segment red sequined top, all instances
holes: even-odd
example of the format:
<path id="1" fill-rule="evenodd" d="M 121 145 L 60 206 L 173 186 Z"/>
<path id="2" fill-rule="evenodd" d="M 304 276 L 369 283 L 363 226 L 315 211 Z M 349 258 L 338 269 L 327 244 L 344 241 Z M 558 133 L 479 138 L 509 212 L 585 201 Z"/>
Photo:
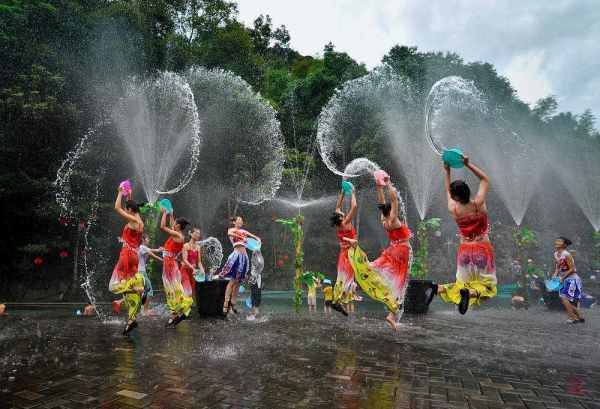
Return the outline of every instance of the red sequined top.
<path id="1" fill-rule="evenodd" d="M 188 249 L 187 254 L 187 261 L 194 266 L 197 265 L 199 257 L 199 252 L 198 250 Z"/>
<path id="2" fill-rule="evenodd" d="M 130 247 L 137 250 L 141 243 L 142 239 L 143 232 L 131 229 L 128 225 L 125 225 L 122 235 L 122 239 L 125 244 Z"/>
<path id="3" fill-rule="evenodd" d="M 481 212 L 477 209 L 475 213 L 467 214 L 456 218 L 456 222 L 458 226 L 461 238 L 470 241 L 477 240 L 488 234 L 489 230 L 488 212 Z"/>
<path id="4" fill-rule="evenodd" d="M 345 248 L 351 246 L 348 242 L 344 240 L 344 238 L 355 239 L 356 237 L 356 231 L 354 227 L 350 227 L 352 228 L 349 230 L 342 230 L 340 229 L 336 230 L 336 233 L 340 242 L 340 245 Z"/>
<path id="5" fill-rule="evenodd" d="M 404 241 L 408 240 L 412 237 L 412 233 L 410 229 L 405 225 L 404 224 L 399 228 L 398 228 L 390 230 L 386 230 L 386 232 L 390 241 Z"/>
<path id="6" fill-rule="evenodd" d="M 182 242 L 178 242 L 174 241 L 173 237 L 169 237 L 165 243 L 164 248 L 166 252 L 170 253 L 170 254 L 166 256 L 175 257 L 182 251 L 184 243 Z"/>

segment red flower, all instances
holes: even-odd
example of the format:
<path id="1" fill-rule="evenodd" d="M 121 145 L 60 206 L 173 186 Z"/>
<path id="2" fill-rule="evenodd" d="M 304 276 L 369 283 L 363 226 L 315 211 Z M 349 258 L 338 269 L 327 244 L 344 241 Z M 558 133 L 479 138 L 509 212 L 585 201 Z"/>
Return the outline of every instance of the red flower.
<path id="1" fill-rule="evenodd" d="M 283 256 L 283 260 L 287 261 L 289 258 L 288 254 L 284 254 Z"/>
<path id="2" fill-rule="evenodd" d="M 63 250 L 59 252 L 59 257 L 64 259 L 65 258 L 69 256 L 69 255 L 68 251 L 64 250 Z"/>
<path id="3" fill-rule="evenodd" d="M 40 256 L 36 257 L 33 261 L 36 266 L 40 266 L 43 262 L 43 260 Z"/>
<path id="4" fill-rule="evenodd" d="M 68 222 L 66 218 L 64 216 L 60 216 L 62 217 L 59 217 L 59 223 L 64 226 L 67 226 Z"/>
<path id="5" fill-rule="evenodd" d="M 277 261 L 277 266 L 280 268 L 284 266 L 284 261 L 280 259 L 280 260 Z"/>

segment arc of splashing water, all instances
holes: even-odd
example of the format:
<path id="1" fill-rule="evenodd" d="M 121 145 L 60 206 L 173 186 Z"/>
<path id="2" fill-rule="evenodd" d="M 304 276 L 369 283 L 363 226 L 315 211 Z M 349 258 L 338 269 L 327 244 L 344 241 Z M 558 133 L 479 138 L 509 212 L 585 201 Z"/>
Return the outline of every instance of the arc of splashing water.
<path id="1" fill-rule="evenodd" d="M 204 263 L 205 268 L 208 268 L 209 273 L 213 273 L 218 270 L 221 265 L 223 257 L 223 251 L 222 246 L 219 240 L 214 237 L 209 237 L 201 241 L 197 244 L 201 247 L 203 261 L 209 261 Z"/>
<path id="2" fill-rule="evenodd" d="M 200 120 L 194 96 L 189 83 L 186 82 L 184 86 L 186 90 L 191 96 L 194 108 L 192 112 L 193 119 L 192 123 L 193 131 L 190 164 L 179 185 L 173 189 L 162 191 L 155 189 L 156 193 L 166 195 L 174 194 L 180 191 L 188 185 L 195 173 L 198 166 L 200 150 L 202 140 L 200 136 Z"/>
<path id="3" fill-rule="evenodd" d="M 374 107 L 383 114 L 387 109 L 387 103 L 395 99 L 412 99 L 412 92 L 411 87 L 407 80 L 400 77 L 388 64 L 376 68 L 368 74 L 353 80 L 347 81 L 342 88 L 338 89 L 330 99 L 319 115 L 316 137 L 320 154 L 324 163 L 330 171 L 339 176 L 350 178 L 358 177 L 370 171 L 369 166 L 364 167 L 358 166 L 345 171 L 339 170 L 333 160 L 336 149 L 342 148 L 334 133 L 333 125 L 339 120 L 343 121 L 349 118 L 347 111 L 349 101 L 353 103 L 357 102 Z"/>
<path id="4" fill-rule="evenodd" d="M 88 130 L 72 150 L 68 152 L 67 156 L 63 161 L 57 172 L 57 177 L 53 184 L 56 190 L 55 197 L 56 201 L 60 208 L 62 216 L 72 216 L 72 210 L 70 195 L 71 191 L 70 183 L 76 162 L 88 151 L 91 143 L 101 125 L 101 124 Z"/>
<path id="5" fill-rule="evenodd" d="M 434 121 L 436 105 L 450 102 L 454 104 L 459 103 L 469 108 L 475 108 L 484 114 L 486 111 L 483 96 L 472 80 L 467 80 L 459 76 L 447 76 L 437 81 L 431 88 L 427 96 L 425 103 L 425 110 L 424 132 L 427 141 L 435 153 L 441 156 L 448 147 L 443 145 L 433 137 L 432 121 Z M 456 93 L 454 96 L 450 91 Z M 458 101 L 453 100 L 458 98 Z"/>
<path id="6" fill-rule="evenodd" d="M 119 133 L 134 158 L 134 164 L 140 177 L 149 200 L 153 201 L 152 193 L 168 195 L 181 191 L 191 180 L 197 168 L 202 140 L 200 130 L 198 110 L 191 87 L 184 77 L 172 72 L 161 72 L 156 77 L 141 79 L 133 76 L 128 82 L 125 96 L 121 100 L 119 107 L 113 111 L 113 120 L 119 129 Z M 169 138 L 169 142 L 178 142 L 168 147 L 168 151 L 163 153 L 172 152 L 179 147 L 187 147 L 189 143 L 190 161 L 188 166 L 175 187 L 169 188 L 161 185 L 166 184 L 176 163 L 168 164 L 171 168 L 159 166 L 155 163 L 146 164 L 146 151 L 148 145 L 155 148 L 154 144 L 164 137 Z M 134 123 L 135 118 L 126 114 L 133 109 L 144 111 L 147 117 L 142 118 L 145 125 L 159 125 L 157 114 L 174 116 L 173 112 L 146 112 L 157 101 L 168 103 L 168 97 L 177 99 L 177 114 L 184 115 L 186 129 L 182 132 L 174 129 L 168 129 L 165 135 L 159 135 L 156 128 L 151 128 L 147 130 L 156 141 L 144 139 L 146 135 L 140 133 L 139 124 Z M 164 161 L 166 158 L 149 155 L 155 160 Z M 150 171 L 138 166 L 151 166 Z M 172 137 L 179 138 L 171 141 Z M 189 137 L 189 141 L 185 139 L 179 139 Z M 148 174 L 155 175 L 149 178 Z"/>
<path id="7" fill-rule="evenodd" d="M 203 67 L 195 66 L 186 71 L 185 76 L 193 92 L 203 92 L 195 99 L 202 102 L 201 95 L 212 90 L 207 85 L 214 87 L 215 94 L 214 98 L 235 98 L 239 96 L 248 97 L 258 108 L 262 126 L 260 134 L 267 139 L 271 153 L 271 160 L 265 164 L 264 169 L 269 170 L 262 173 L 261 176 L 269 175 L 266 182 L 261 184 L 250 194 L 246 193 L 246 197 L 236 197 L 237 202 L 252 205 L 259 205 L 273 198 L 279 189 L 281 182 L 285 157 L 283 136 L 276 116 L 276 112 L 267 100 L 254 90 L 245 80 L 231 72 L 221 69 L 207 69 Z"/>

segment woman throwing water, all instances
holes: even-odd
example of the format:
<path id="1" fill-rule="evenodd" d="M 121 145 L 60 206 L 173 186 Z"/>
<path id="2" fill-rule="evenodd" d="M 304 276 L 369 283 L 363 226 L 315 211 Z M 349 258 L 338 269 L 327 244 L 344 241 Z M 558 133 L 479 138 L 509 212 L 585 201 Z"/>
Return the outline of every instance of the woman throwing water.
<path id="1" fill-rule="evenodd" d="M 340 246 L 337 267 L 337 279 L 334 288 L 334 292 L 332 308 L 345 315 L 349 315 L 346 310 L 341 304 L 348 304 L 351 300 L 352 293 L 351 289 L 354 278 L 354 271 L 348 257 L 348 249 L 357 243 L 356 236 L 356 231 L 352 224 L 352 220 L 357 212 L 357 202 L 355 192 L 353 188 L 352 192 L 350 209 L 346 215 L 342 210 L 342 206 L 344 197 L 344 190 L 340 192 L 336 205 L 336 209 L 330 219 L 332 227 L 335 227 Z"/>
<path id="2" fill-rule="evenodd" d="M 177 258 L 184 246 L 184 237 L 183 232 L 189 223 L 185 218 L 179 218 L 175 220 L 172 211 L 169 215 L 171 225 L 167 226 L 167 214 L 165 208 L 162 208 L 161 229 L 170 236 L 163 246 L 163 283 L 167 301 L 167 305 L 171 313 L 171 317 L 165 326 L 170 327 L 174 327 L 189 316 L 193 302 L 192 294 L 187 294 L 184 290 L 182 283 L 182 274 L 177 263 Z"/>
<path id="3" fill-rule="evenodd" d="M 403 303 L 407 285 L 412 250 L 410 245 L 411 231 L 399 218 L 399 206 L 398 193 L 387 176 L 384 180 L 389 198 L 389 203 L 386 202 L 384 187 L 376 184 L 378 207 L 381 213 L 380 219 L 383 227 L 389 238 L 388 246 L 377 259 L 369 263 L 366 254 L 358 247 L 350 249 L 349 253 L 351 262 L 356 274 L 356 280 L 364 291 L 372 298 L 385 304 L 389 311 L 385 319 L 392 329 L 397 330 L 396 317 Z"/>
<path id="4" fill-rule="evenodd" d="M 447 193 L 448 209 L 458 226 L 460 239 L 460 243 L 457 253 L 457 263 L 456 282 L 451 284 L 433 286 L 431 297 L 437 293 L 444 301 L 457 304 L 460 313 L 464 315 L 470 306 L 493 297 L 497 294 L 494 250 L 489 239 L 489 229 L 488 214 L 486 204 L 486 196 L 489 189 L 489 179 L 485 172 L 471 163 L 468 157 L 463 157 L 464 166 L 480 179 L 479 190 L 472 200 L 469 186 L 462 180 L 451 181 L 451 171 L 449 166 L 445 163 L 445 188 Z"/>
<path id="5" fill-rule="evenodd" d="M 109 291 L 123 296 L 128 308 L 128 321 L 122 335 L 127 335 L 138 326 L 136 318 L 141 306 L 142 294 L 144 291 L 144 279 L 138 270 L 138 252 L 142 239 L 144 224 L 139 213 L 139 205 L 132 200 L 126 200 L 125 210 L 122 206 L 123 191 L 120 187 L 114 206 L 117 213 L 127 221 L 122 233 L 122 240 L 123 244 L 117 264 L 114 269 L 109 284 Z"/>
<path id="6" fill-rule="evenodd" d="M 229 282 L 226 288 L 224 303 L 223 308 L 223 313 L 227 315 L 230 309 L 237 315 L 236 303 L 240 285 L 241 282 L 249 271 L 250 264 L 245 245 L 248 237 L 252 238 L 260 242 L 260 238 L 242 228 L 244 223 L 242 217 L 237 216 L 231 218 L 232 227 L 228 229 L 227 234 L 233 246 L 233 251 L 228 258 L 226 263 L 221 272 L 220 277 L 225 278 L 229 278 Z"/>

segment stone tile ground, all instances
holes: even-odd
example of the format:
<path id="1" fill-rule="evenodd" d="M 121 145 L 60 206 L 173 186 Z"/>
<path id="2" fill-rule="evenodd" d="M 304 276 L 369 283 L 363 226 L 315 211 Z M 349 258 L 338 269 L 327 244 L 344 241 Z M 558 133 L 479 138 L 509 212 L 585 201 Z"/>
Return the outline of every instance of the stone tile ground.
<path id="1" fill-rule="evenodd" d="M 19 312 L 0 319 L 0 408 L 436 408 L 561 408 L 600 409 L 600 319 L 596 310 L 588 314 L 586 324 L 567 328 L 563 314 L 549 312 L 540 307 L 522 313 L 500 308 L 487 308 L 462 316 L 440 304 L 435 304 L 432 313 L 421 317 L 403 317 L 400 331 L 394 334 L 382 323 L 383 311 L 378 307 L 361 308 L 349 319 L 334 315 L 269 311 L 258 321 L 250 322 L 241 317 L 227 322 L 195 319 L 182 323 L 176 330 L 165 330 L 163 318 L 141 319 L 138 333 L 128 338 L 120 336 L 123 323 L 102 324 L 98 319 Z"/>

